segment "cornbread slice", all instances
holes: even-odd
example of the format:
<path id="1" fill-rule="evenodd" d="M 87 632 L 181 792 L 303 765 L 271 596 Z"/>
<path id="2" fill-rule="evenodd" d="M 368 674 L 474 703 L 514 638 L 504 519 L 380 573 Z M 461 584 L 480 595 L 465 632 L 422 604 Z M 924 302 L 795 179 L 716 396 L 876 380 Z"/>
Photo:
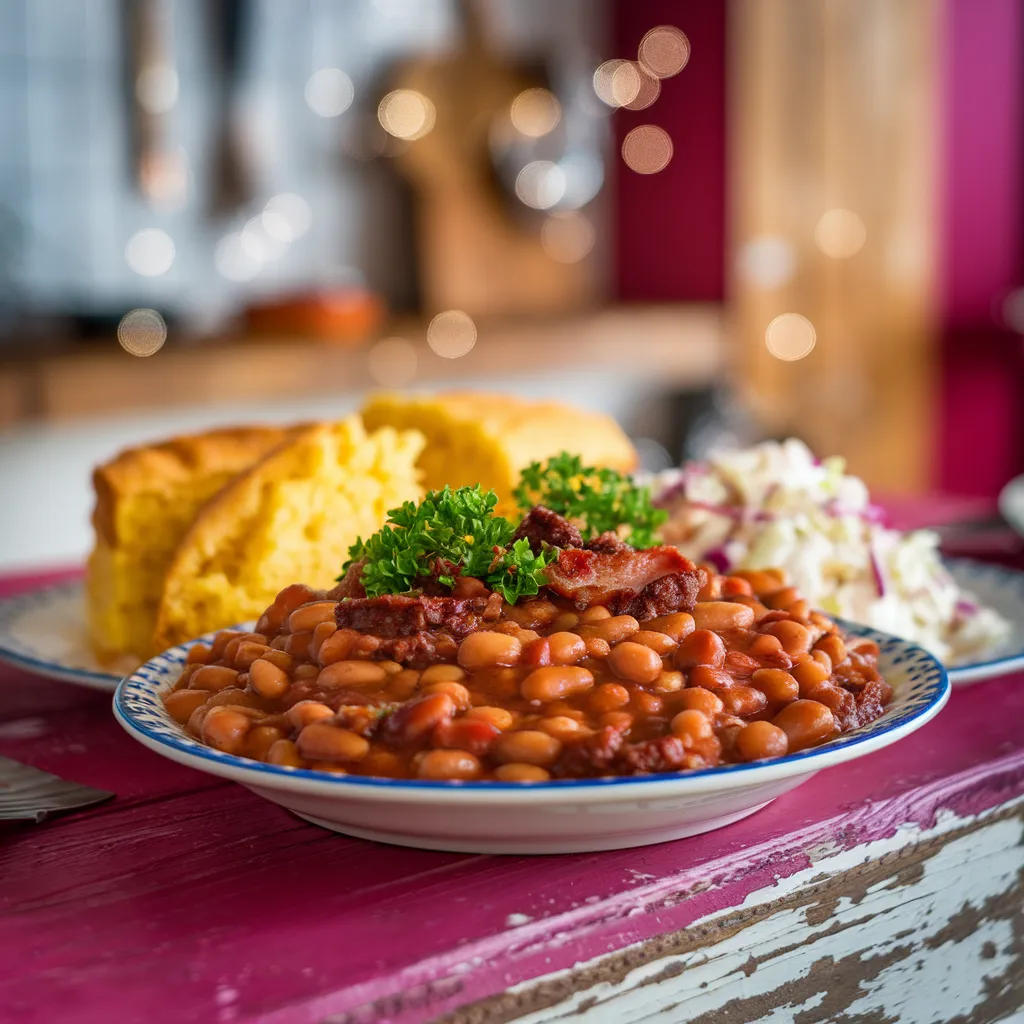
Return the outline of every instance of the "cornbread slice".
<path id="1" fill-rule="evenodd" d="M 140 661 L 152 656 L 154 627 L 165 575 L 177 545 L 190 526 L 199 508 L 234 477 L 254 464 L 288 435 L 284 429 L 269 427 L 241 427 L 214 431 L 129 449 L 94 470 L 93 481 L 96 500 L 92 518 L 96 541 L 88 563 L 87 604 L 90 639 L 97 654 L 107 664 L 126 656 Z"/>
<path id="2" fill-rule="evenodd" d="M 387 510 L 421 496 L 416 460 L 423 446 L 423 436 L 415 431 L 400 431 L 387 427 L 369 433 L 357 416 L 334 424 L 320 424 L 303 430 L 227 486 L 201 511 L 177 549 L 165 581 L 157 617 L 156 646 L 163 649 L 213 629 L 258 617 L 285 586 L 298 581 L 322 589 L 333 585 L 353 541 L 372 533 L 385 522 Z"/>
<path id="3" fill-rule="evenodd" d="M 389 394 L 371 396 L 361 413 L 368 429 L 390 426 L 399 429 L 416 429 L 426 436 L 427 444 L 419 460 L 426 490 L 477 484 L 494 489 L 499 498 L 498 513 L 508 515 L 516 510 L 512 493 L 523 467 L 565 450 L 581 456 L 585 464 L 610 467 L 627 473 L 637 466 L 637 454 L 621 427 L 609 416 L 553 402 L 533 402 L 506 395 L 463 392 L 425 396 Z"/>

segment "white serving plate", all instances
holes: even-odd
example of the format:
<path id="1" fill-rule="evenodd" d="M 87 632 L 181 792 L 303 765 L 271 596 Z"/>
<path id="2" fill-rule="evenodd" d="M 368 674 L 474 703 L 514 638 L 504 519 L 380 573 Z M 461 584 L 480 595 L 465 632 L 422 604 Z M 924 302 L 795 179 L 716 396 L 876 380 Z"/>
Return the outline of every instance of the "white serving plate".
<path id="1" fill-rule="evenodd" d="M 971 594 L 982 604 L 993 608 L 1012 624 L 1012 632 L 1005 642 L 948 667 L 950 681 L 953 686 L 960 686 L 1024 670 L 1024 572 L 967 558 L 945 560 L 945 564 L 960 587 Z"/>
<path id="2" fill-rule="evenodd" d="M 125 674 L 137 667 L 137 661 L 114 667 L 101 665 L 89 645 L 86 624 L 86 605 L 83 580 L 75 580 L 46 586 L 0 601 L 0 660 L 33 674 L 112 693 Z"/>
<path id="3" fill-rule="evenodd" d="M 660 775 L 530 783 L 418 781 L 347 776 L 266 764 L 214 750 L 193 739 L 166 713 L 161 699 L 178 677 L 191 643 L 180 645 L 150 661 L 120 683 L 114 698 L 114 715 L 132 737 L 163 756 L 206 773 L 240 782 L 253 792 L 320 826 L 354 836 L 418 848 L 480 853 L 541 854 L 594 851 L 648 845 L 716 829 L 751 814 L 821 770 L 869 754 L 913 732 L 939 712 L 951 692 L 945 669 L 928 652 L 910 643 L 860 627 L 848 626 L 849 631 L 875 639 L 881 648 L 880 669 L 896 691 L 891 705 L 879 720 L 821 746 L 771 761 Z"/>

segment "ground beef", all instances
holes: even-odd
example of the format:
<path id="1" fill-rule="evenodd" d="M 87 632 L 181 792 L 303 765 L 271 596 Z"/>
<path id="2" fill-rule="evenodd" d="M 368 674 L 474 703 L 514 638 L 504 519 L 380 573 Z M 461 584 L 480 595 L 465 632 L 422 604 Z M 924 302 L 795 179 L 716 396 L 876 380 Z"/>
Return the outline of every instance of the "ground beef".
<path id="1" fill-rule="evenodd" d="M 538 505 L 533 507 L 522 520 L 513 535 L 512 541 L 527 538 L 534 553 L 540 553 L 544 544 L 561 548 L 583 548 L 583 538 L 579 530 L 566 518 L 543 506 Z"/>

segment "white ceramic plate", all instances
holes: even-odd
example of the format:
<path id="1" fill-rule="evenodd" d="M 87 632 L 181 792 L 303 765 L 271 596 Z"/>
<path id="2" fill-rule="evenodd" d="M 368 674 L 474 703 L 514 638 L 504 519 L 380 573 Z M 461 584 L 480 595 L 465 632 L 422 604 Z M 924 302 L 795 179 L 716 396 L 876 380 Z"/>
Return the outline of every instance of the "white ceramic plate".
<path id="1" fill-rule="evenodd" d="M 945 670 L 927 651 L 901 640 L 857 626 L 849 631 L 874 638 L 881 648 L 880 669 L 894 687 L 895 697 L 884 715 L 873 723 L 821 746 L 768 762 L 726 766 L 683 773 L 589 780 L 564 780 L 527 784 L 492 782 L 440 782 L 345 776 L 266 764 L 211 749 L 191 738 L 166 712 L 161 699 L 179 675 L 190 644 L 181 645 L 152 660 L 121 683 L 114 698 L 115 717 L 134 738 L 163 756 L 210 774 L 230 779 L 314 823 L 347 834 L 406 846 L 462 852 L 534 854 L 593 851 L 646 845 L 709 831 L 745 817 L 825 768 L 868 754 L 911 733 L 938 713 L 951 692 Z"/>
<path id="2" fill-rule="evenodd" d="M 1012 624 L 1012 631 L 1007 641 L 965 662 L 948 667 L 951 685 L 958 686 L 1024 670 L 1024 572 L 1000 566 L 964 558 L 946 560 L 946 565 L 961 588 L 975 596 L 981 604 L 994 608 Z"/>
<path id="3" fill-rule="evenodd" d="M 125 673 L 133 670 L 137 664 L 125 664 L 122 671 L 100 665 L 87 642 L 84 585 L 80 579 L 41 588 L 0 601 L 0 660 L 37 675 L 110 692 L 114 691 Z"/>

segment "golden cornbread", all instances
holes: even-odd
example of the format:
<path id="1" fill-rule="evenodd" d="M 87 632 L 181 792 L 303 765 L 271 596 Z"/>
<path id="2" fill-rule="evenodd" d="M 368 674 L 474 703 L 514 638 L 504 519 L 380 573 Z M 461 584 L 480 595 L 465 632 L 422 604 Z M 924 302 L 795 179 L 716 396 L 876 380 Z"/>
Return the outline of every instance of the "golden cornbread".
<path id="1" fill-rule="evenodd" d="M 88 563 L 87 598 L 90 639 L 97 654 L 105 663 L 126 655 L 143 661 L 157 651 L 152 642 L 164 577 L 178 544 L 190 526 L 199 508 L 228 482 L 284 440 L 288 432 L 276 427 L 242 427 L 218 430 L 126 450 L 93 472 L 96 501 L 92 519 L 96 540 Z"/>
<path id="2" fill-rule="evenodd" d="M 533 402 L 507 395 L 464 392 L 430 395 L 378 394 L 370 398 L 361 413 L 368 430 L 386 426 L 421 431 L 427 442 L 419 461 L 426 490 L 478 484 L 495 490 L 499 498 L 498 513 L 508 515 L 516 510 L 512 494 L 522 470 L 532 462 L 543 460 L 564 450 L 580 455 L 585 464 L 610 467 L 626 473 L 636 468 L 637 454 L 621 427 L 611 417 L 554 402 Z"/>
<path id="3" fill-rule="evenodd" d="M 378 530 L 390 509 L 421 496 L 416 460 L 423 446 L 423 436 L 415 431 L 400 431 L 387 427 L 369 432 L 355 415 L 337 424 L 319 424 L 300 431 L 227 486 L 202 509 L 178 547 L 165 579 L 157 618 L 155 642 L 162 649 L 226 625 L 258 617 L 285 586 L 298 581 L 320 589 L 332 586 L 353 542 Z"/>

